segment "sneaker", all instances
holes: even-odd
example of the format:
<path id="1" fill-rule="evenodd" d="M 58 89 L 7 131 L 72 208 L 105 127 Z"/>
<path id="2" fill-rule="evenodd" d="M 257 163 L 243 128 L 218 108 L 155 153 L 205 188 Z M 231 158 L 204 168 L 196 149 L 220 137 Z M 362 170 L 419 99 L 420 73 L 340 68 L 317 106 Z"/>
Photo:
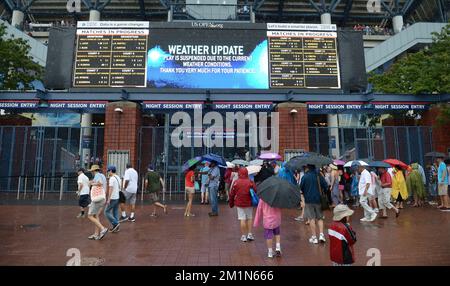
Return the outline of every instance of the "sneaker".
<path id="1" fill-rule="evenodd" d="M 277 257 L 281 257 L 281 249 L 276 249 L 275 252 L 275 256 Z"/>
<path id="2" fill-rule="evenodd" d="M 88 239 L 91 240 L 97 240 L 97 235 L 93 234 L 89 236 Z"/>
<path id="3" fill-rule="evenodd" d="M 121 216 L 119 220 L 119 222 L 124 222 L 128 220 L 130 218 L 127 216 Z"/>
<path id="4" fill-rule="evenodd" d="M 325 243 L 326 241 L 325 237 L 323 233 L 320 233 L 319 238 L 319 242 Z"/>
<path id="5" fill-rule="evenodd" d="M 247 240 L 250 241 L 254 241 L 254 237 L 250 232 L 247 236 Z"/>
<path id="6" fill-rule="evenodd" d="M 377 208 L 374 209 L 375 213 L 379 213 L 379 209 Z"/>
<path id="7" fill-rule="evenodd" d="M 364 217 L 359 220 L 363 222 L 367 222 L 370 220 L 368 218 Z"/>
<path id="8" fill-rule="evenodd" d="M 299 217 L 295 217 L 294 220 L 297 221 L 302 221 L 305 219 L 301 216 L 297 216 Z"/>
<path id="9" fill-rule="evenodd" d="M 312 236 L 309 240 L 309 242 L 314 244 L 318 244 L 318 240 L 316 236 Z"/>
<path id="10" fill-rule="evenodd" d="M 79 213 L 76 218 L 81 218 L 85 217 L 85 214 Z"/>
<path id="11" fill-rule="evenodd" d="M 218 214 L 216 213 L 211 212 L 207 214 L 211 217 L 214 216 L 218 216 Z"/>
<path id="12" fill-rule="evenodd" d="M 444 207 L 439 210 L 443 211 L 450 212 L 450 208 L 446 208 Z"/>
<path id="13" fill-rule="evenodd" d="M 135 222 L 135 217 L 133 216 L 134 217 L 130 217 L 129 216 L 128 221 L 133 222 Z"/>
<path id="14" fill-rule="evenodd" d="M 241 236 L 241 241 L 243 242 L 247 242 L 247 237 L 244 235 Z"/>
<path id="15" fill-rule="evenodd" d="M 428 202 L 430 205 L 436 205 L 439 203 L 432 201 Z"/>
<path id="16" fill-rule="evenodd" d="M 270 250 L 268 252 L 268 258 L 273 258 L 273 252 L 274 251 Z"/>
<path id="17" fill-rule="evenodd" d="M 369 221 L 371 222 L 375 220 L 377 216 L 377 213 L 374 212 L 371 216 L 370 220 Z"/>
<path id="18" fill-rule="evenodd" d="M 96 240 L 100 240 L 108 233 L 108 229 L 106 228 L 102 230 L 99 235 L 96 239 Z"/>
<path id="19" fill-rule="evenodd" d="M 112 228 L 112 232 L 119 232 L 120 224 L 119 223 Z"/>

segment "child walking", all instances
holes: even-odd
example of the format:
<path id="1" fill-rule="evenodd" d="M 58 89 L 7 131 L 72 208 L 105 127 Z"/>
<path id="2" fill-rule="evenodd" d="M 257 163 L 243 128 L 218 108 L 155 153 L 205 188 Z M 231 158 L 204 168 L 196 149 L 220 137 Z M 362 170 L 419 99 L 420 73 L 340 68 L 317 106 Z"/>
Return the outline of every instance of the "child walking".
<path id="1" fill-rule="evenodd" d="M 273 242 L 273 238 L 275 235 L 276 245 L 275 252 L 275 256 L 280 257 L 281 255 L 280 235 L 281 215 L 281 208 L 274 208 L 269 205 L 260 198 L 259 201 L 255 216 L 254 227 L 257 227 L 262 219 L 264 230 L 264 236 L 268 249 L 268 258 L 273 258 L 274 255 L 272 247 Z"/>
<path id="2" fill-rule="evenodd" d="M 354 211 L 348 208 L 348 206 L 343 204 L 339 204 L 334 208 L 333 213 L 333 222 L 328 230 L 330 243 L 330 258 L 334 266 L 349 266 L 355 262 L 353 246 L 356 241 L 356 235 L 352 228 L 350 227 L 349 220 Z"/>

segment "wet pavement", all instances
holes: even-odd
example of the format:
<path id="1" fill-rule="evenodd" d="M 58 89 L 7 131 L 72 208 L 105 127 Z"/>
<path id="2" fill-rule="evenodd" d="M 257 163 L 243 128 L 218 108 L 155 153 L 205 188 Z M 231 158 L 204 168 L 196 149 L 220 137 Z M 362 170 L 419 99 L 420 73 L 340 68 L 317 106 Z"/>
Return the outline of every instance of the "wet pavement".
<path id="1" fill-rule="evenodd" d="M 0 265 L 64 265 L 72 257 L 67 255 L 71 248 L 80 249 L 82 265 L 156 265 L 195 266 L 218 265 L 222 266 L 329 265 L 329 245 L 309 245 L 309 227 L 302 222 L 297 222 L 292 219 L 299 214 L 299 210 L 284 210 L 281 228 L 281 243 L 283 254 L 281 258 L 269 259 L 261 226 L 253 231 L 256 241 L 246 243 L 240 242 L 240 234 L 236 211 L 221 203 L 218 217 L 207 217 L 211 207 L 204 205 L 193 205 L 194 217 L 183 217 L 184 204 L 172 204 L 169 208 L 169 214 L 165 216 L 159 208 L 159 218 L 150 217 L 153 208 L 148 205 L 137 205 L 136 223 L 128 222 L 122 223 L 120 233 L 108 233 L 102 241 L 93 241 L 86 239 L 93 231 L 93 224 L 86 219 L 77 219 L 78 209 L 74 201 L 74 205 L 1 205 L 0 210 Z M 389 219 L 378 219 L 372 223 L 361 223 L 362 209 L 357 209 L 353 217 L 352 225 L 356 232 L 358 241 L 355 246 L 356 258 L 356 265 L 365 265 L 370 258 L 366 255 L 370 248 L 379 248 L 381 255 L 381 265 L 450 265 L 450 212 L 442 212 L 431 206 L 420 208 L 414 208 L 407 206 L 398 219 L 391 211 Z M 326 212 L 326 226 L 330 224 L 331 212 Z M 106 218 L 102 215 L 101 220 L 106 226 Z"/>

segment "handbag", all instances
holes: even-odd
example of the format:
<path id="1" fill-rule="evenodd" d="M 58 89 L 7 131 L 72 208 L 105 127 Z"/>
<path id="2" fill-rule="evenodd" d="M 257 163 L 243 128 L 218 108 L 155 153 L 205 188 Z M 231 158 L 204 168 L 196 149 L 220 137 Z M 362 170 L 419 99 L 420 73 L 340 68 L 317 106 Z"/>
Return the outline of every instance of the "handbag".
<path id="1" fill-rule="evenodd" d="M 195 181 L 194 185 L 194 189 L 197 191 L 201 190 L 200 189 L 200 186 L 198 182 L 199 181 Z"/>
<path id="2" fill-rule="evenodd" d="M 106 200 L 106 195 L 104 190 L 103 187 L 98 186 L 94 186 L 91 188 L 91 192 L 90 197 L 91 195 L 91 201 L 95 203 L 99 202 L 103 200 Z"/>
<path id="3" fill-rule="evenodd" d="M 323 210 L 327 210 L 329 209 L 329 205 L 327 196 L 324 193 L 320 185 L 320 183 L 319 174 L 317 177 L 317 181 L 320 195 L 320 199 L 321 209 Z"/>
<path id="4" fill-rule="evenodd" d="M 253 189 L 254 188 L 250 188 L 250 192 L 251 198 L 252 206 L 258 206 L 259 200 L 259 198 L 256 193 Z"/>

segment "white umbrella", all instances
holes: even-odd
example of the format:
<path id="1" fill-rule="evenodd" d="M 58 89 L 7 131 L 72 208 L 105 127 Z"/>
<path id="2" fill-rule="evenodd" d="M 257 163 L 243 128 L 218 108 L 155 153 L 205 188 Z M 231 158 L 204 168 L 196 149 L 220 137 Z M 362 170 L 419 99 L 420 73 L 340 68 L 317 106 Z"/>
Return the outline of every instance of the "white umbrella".
<path id="1" fill-rule="evenodd" d="M 232 163 L 227 161 L 226 163 L 226 167 L 229 168 L 233 168 L 236 166 Z"/>
<path id="2" fill-rule="evenodd" d="M 262 166 L 264 161 L 260 159 L 256 159 L 249 162 L 250 167 L 251 166 Z"/>
<path id="3" fill-rule="evenodd" d="M 359 164 L 363 166 L 367 166 L 369 165 L 365 162 L 361 160 L 357 160 L 353 161 L 349 161 L 343 165 L 345 166 L 343 167 L 352 167 L 350 166 L 354 163 L 352 162 L 359 162 Z"/>
<path id="4" fill-rule="evenodd" d="M 262 166 L 258 166 L 253 165 L 246 167 L 247 170 L 249 175 L 250 175 L 254 174 L 259 173 L 260 169 L 261 171 Z"/>

